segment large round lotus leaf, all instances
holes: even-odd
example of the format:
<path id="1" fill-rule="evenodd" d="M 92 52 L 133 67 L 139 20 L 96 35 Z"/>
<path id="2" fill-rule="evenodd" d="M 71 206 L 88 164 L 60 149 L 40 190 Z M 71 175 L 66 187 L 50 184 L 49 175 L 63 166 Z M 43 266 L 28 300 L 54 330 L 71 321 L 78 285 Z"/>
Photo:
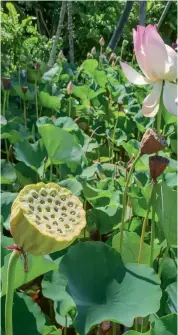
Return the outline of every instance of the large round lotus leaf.
<path id="1" fill-rule="evenodd" d="M 75 320 L 75 327 L 80 334 L 87 334 L 92 326 L 100 323 L 105 320 L 111 320 L 123 324 L 128 327 L 132 326 L 135 317 L 144 317 L 150 314 L 157 312 L 159 308 L 161 295 L 161 290 L 159 286 L 160 282 L 153 270 L 146 265 L 130 264 L 124 265 L 119 253 L 115 250 L 101 242 L 84 242 L 71 247 L 60 263 L 60 273 L 65 275 L 68 283 L 66 289 L 73 299 L 76 305 L 78 314 Z"/>

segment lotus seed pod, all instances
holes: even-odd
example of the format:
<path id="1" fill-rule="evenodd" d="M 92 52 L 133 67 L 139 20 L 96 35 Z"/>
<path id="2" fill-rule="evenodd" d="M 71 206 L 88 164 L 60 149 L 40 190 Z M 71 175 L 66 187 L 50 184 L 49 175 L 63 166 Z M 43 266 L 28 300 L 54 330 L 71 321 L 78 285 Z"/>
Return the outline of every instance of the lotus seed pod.
<path id="1" fill-rule="evenodd" d="M 154 129 L 148 128 L 142 139 L 140 148 L 141 154 L 149 154 L 156 153 L 163 149 L 167 146 L 167 141 L 166 143 L 165 137 L 160 134 Z"/>
<path id="2" fill-rule="evenodd" d="M 70 81 L 67 86 L 67 92 L 69 96 L 72 92 L 73 88 L 72 81 Z"/>
<path id="3" fill-rule="evenodd" d="M 105 42 L 104 38 L 102 36 L 99 41 L 99 44 L 102 46 L 104 46 Z"/>
<path id="4" fill-rule="evenodd" d="M 12 205 L 10 221 L 11 233 L 16 244 L 26 252 L 35 255 L 46 255 L 46 254 L 61 250 L 69 246 L 80 234 L 86 224 L 85 213 L 83 206 L 79 199 L 68 190 L 54 183 L 43 184 L 42 182 L 35 185 L 28 185 L 23 188 Z"/>
<path id="5" fill-rule="evenodd" d="M 28 86 L 23 86 L 21 87 L 24 94 L 26 94 L 28 90 Z"/>
<path id="6" fill-rule="evenodd" d="M 149 161 L 150 173 L 152 177 L 153 181 L 154 184 L 156 180 L 161 174 L 162 174 L 168 165 L 169 164 L 169 160 L 168 159 L 161 156 L 151 156 L 150 158 L 149 156 Z"/>

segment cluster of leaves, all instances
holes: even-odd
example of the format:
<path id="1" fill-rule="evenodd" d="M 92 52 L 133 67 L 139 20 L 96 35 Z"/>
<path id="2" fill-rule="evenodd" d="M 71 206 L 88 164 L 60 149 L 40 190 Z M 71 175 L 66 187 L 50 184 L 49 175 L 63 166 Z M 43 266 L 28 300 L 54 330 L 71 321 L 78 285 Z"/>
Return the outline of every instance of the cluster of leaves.
<path id="1" fill-rule="evenodd" d="M 20 16 L 12 3 L 7 3 L 6 6 L 7 14 L 2 7 L 1 12 L 1 32 L 2 54 L 1 58 L 2 60 L 2 71 L 7 73 L 6 75 L 13 71 L 17 69 L 22 69 L 27 63 L 36 61 L 40 59 L 46 60 L 49 58 L 49 54 L 52 44 L 52 40 L 49 40 L 46 36 L 39 34 L 36 23 L 34 24 L 35 17 L 29 16 L 20 22 L 19 17 Z"/>
<path id="2" fill-rule="evenodd" d="M 53 37 L 56 33 L 62 1 L 17 1 L 13 4 L 7 2 L 7 7 L 10 14 L 2 14 L 2 27 L 8 35 L 4 40 L 5 48 L 8 52 L 3 54 L 9 54 L 9 50 L 12 50 L 12 54 L 16 53 L 15 58 L 22 54 L 27 53 L 29 57 L 41 59 L 45 60 L 45 57 L 49 57 Z M 102 35 L 108 44 L 118 21 L 122 14 L 125 5 L 125 1 L 104 1 L 94 1 L 90 2 L 84 1 L 72 1 L 73 13 L 73 24 L 75 44 L 75 60 L 80 62 L 81 57 L 85 58 L 87 54 L 96 43 Z M 135 1 L 127 24 L 124 28 L 121 41 L 116 51 L 119 55 L 123 39 L 128 41 L 127 47 L 124 51 L 124 57 L 132 57 L 132 28 L 139 24 L 139 15 L 140 1 Z M 163 23 L 159 29 L 167 44 L 175 43 L 177 36 L 177 27 L 176 23 L 177 15 L 177 10 L 176 3 L 173 2 L 169 11 Z M 163 12 L 165 5 L 164 1 L 147 1 L 147 9 L 146 24 L 157 24 Z M 59 51 L 60 45 L 67 54 L 69 47 L 67 25 L 67 15 L 66 15 L 63 28 L 62 37 L 59 43 L 58 49 Z M 15 8 L 20 12 L 19 17 L 24 19 L 21 24 L 21 29 L 19 23 L 16 25 L 12 16 L 16 19 L 17 15 Z M 24 26 L 27 14 L 28 26 L 27 32 Z M 16 34 L 16 27 L 20 28 Z M 3 6 L 5 12 L 8 10 Z"/>
<path id="3" fill-rule="evenodd" d="M 174 335 L 176 331 L 176 274 L 177 270 L 176 251 L 176 190 L 177 186 L 176 171 L 176 118 L 164 110 L 161 127 L 168 141 L 168 147 L 160 154 L 169 159 L 169 165 L 160 179 L 156 191 L 158 195 L 155 205 L 156 213 L 156 231 L 154 250 L 154 269 L 149 267 L 150 251 L 150 224 L 152 213 L 149 214 L 149 220 L 144 242 L 142 264 L 137 264 L 142 225 L 150 195 L 151 180 L 149 172 L 148 156 L 144 155 L 137 163 L 128 194 L 129 199 L 126 211 L 122 258 L 119 253 L 120 226 L 122 211 L 122 198 L 126 180 L 128 161 L 137 155 L 142 136 L 147 128 L 154 125 L 155 119 L 143 118 L 141 111 L 141 104 L 149 89 L 134 87 L 126 82 L 116 59 L 113 65 L 110 54 L 98 54 L 84 61 L 79 67 L 72 66 L 61 56 L 53 68 L 48 69 L 45 60 L 33 68 L 26 63 L 25 71 L 11 74 L 9 91 L 5 91 L 2 84 L 2 99 L 4 116 L 1 120 L 2 157 L 1 164 L 1 180 L 2 186 L 1 203 L 2 281 L 2 312 L 4 313 L 7 267 L 10 253 L 5 247 L 14 244 L 9 225 L 10 208 L 18 193 L 26 185 L 42 181 L 47 182 L 52 181 L 69 189 L 80 198 L 86 211 L 87 225 L 85 230 L 73 244 L 63 251 L 41 257 L 28 256 L 29 273 L 24 273 L 23 259 L 19 259 L 14 284 L 15 292 L 13 316 L 14 324 L 14 335 L 23 332 L 28 335 L 60 335 L 64 326 L 83 334 L 87 334 L 91 331 L 102 331 L 101 323 L 106 320 L 122 324 L 121 332 L 130 335 L 139 335 L 142 327 L 138 323 L 138 331 L 134 331 L 132 326 L 135 318 L 139 317 L 148 325 L 145 329 L 147 335 Z M 67 85 L 72 80 L 72 94 L 67 94 Z M 160 280 L 157 274 L 161 264 L 162 269 Z M 2 315 L 2 334 L 4 331 L 4 315 Z M 165 254 L 167 244 L 171 247 Z M 26 114 L 27 124 L 23 123 Z"/>

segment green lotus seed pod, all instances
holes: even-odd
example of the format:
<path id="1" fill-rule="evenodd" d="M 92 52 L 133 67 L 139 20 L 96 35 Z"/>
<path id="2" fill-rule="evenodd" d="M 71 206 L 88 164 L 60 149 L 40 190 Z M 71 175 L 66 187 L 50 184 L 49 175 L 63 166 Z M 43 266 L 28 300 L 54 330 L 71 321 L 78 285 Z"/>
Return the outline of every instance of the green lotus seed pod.
<path id="1" fill-rule="evenodd" d="M 80 234 L 86 224 L 85 213 L 81 201 L 68 190 L 54 183 L 43 184 L 42 182 L 35 185 L 28 185 L 23 188 L 14 202 L 11 211 L 10 223 L 11 231 L 14 241 L 18 246 L 23 248 L 25 252 L 35 255 L 43 255 L 67 248 Z"/>

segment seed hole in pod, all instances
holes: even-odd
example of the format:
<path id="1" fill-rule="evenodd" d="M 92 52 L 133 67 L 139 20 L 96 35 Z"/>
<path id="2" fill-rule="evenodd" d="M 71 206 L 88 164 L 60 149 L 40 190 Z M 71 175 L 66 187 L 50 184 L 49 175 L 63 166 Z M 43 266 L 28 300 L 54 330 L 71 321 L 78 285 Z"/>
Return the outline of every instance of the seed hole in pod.
<path id="1" fill-rule="evenodd" d="M 49 212 L 50 212 L 50 207 L 45 207 L 46 211 Z"/>
<path id="2" fill-rule="evenodd" d="M 57 221 L 53 221 L 53 225 L 57 226 L 58 225 Z"/>
<path id="3" fill-rule="evenodd" d="M 32 196 L 36 199 L 38 198 L 38 194 L 36 192 L 32 192 Z"/>
<path id="4" fill-rule="evenodd" d="M 61 222 L 64 222 L 64 219 L 63 218 L 59 218 L 60 223 Z"/>
<path id="5" fill-rule="evenodd" d="M 42 198 L 40 201 L 41 204 L 44 204 L 45 202 Z"/>
<path id="6" fill-rule="evenodd" d="M 50 198 L 47 199 L 49 203 L 52 203 L 52 199 Z"/>
<path id="7" fill-rule="evenodd" d="M 68 206 L 71 207 L 73 207 L 73 203 L 72 202 L 68 202 Z"/>
<path id="8" fill-rule="evenodd" d="M 56 190 L 51 190 L 50 193 L 51 196 L 54 197 L 55 197 L 57 193 Z"/>
<path id="9" fill-rule="evenodd" d="M 67 209 L 64 205 L 62 208 L 62 211 L 66 211 Z"/>
<path id="10" fill-rule="evenodd" d="M 70 213 L 71 215 L 75 215 L 77 213 L 75 211 L 71 211 Z"/>
<path id="11" fill-rule="evenodd" d="M 66 224 L 63 226 L 67 229 L 70 229 L 70 226 L 67 224 Z"/>
<path id="12" fill-rule="evenodd" d="M 58 212 L 58 208 L 56 207 L 54 207 L 54 211 Z"/>
<path id="13" fill-rule="evenodd" d="M 56 200 L 55 203 L 58 207 L 61 203 L 59 200 Z"/>
<path id="14" fill-rule="evenodd" d="M 34 206 L 30 205 L 29 204 L 29 208 L 33 211 L 34 211 Z"/>
<path id="15" fill-rule="evenodd" d="M 75 219 L 74 218 L 70 218 L 69 221 L 74 222 L 75 222 Z"/>
<path id="16" fill-rule="evenodd" d="M 67 200 L 66 199 L 66 196 L 63 195 L 63 197 L 62 195 L 60 199 L 63 201 Z"/>
<path id="17" fill-rule="evenodd" d="M 36 224 L 39 225 L 40 225 L 40 221 L 36 221 Z"/>
<path id="18" fill-rule="evenodd" d="M 60 233 L 62 233 L 62 230 L 59 228 L 56 230 Z"/>
<path id="19" fill-rule="evenodd" d="M 44 216 L 42 217 L 46 220 L 48 220 L 50 219 L 46 216 Z"/>
<path id="20" fill-rule="evenodd" d="M 45 197 L 47 195 L 47 191 L 44 189 L 41 190 L 41 195 Z"/>
<path id="21" fill-rule="evenodd" d="M 67 217 L 67 213 L 66 215 L 63 211 L 61 215 L 64 217 Z"/>
<path id="22" fill-rule="evenodd" d="M 40 212 L 42 212 L 42 208 L 39 206 L 38 205 L 37 210 Z"/>
<path id="23" fill-rule="evenodd" d="M 33 198 L 31 197 L 29 197 L 28 200 L 30 203 L 33 203 Z"/>
<path id="24" fill-rule="evenodd" d="M 55 215 L 53 214 L 51 214 L 51 218 L 55 218 Z"/>
<path id="25" fill-rule="evenodd" d="M 39 215 L 36 215 L 36 217 L 39 221 L 41 219 Z"/>
<path id="26" fill-rule="evenodd" d="M 48 224 L 46 224 L 46 228 L 51 229 L 51 226 Z"/>

